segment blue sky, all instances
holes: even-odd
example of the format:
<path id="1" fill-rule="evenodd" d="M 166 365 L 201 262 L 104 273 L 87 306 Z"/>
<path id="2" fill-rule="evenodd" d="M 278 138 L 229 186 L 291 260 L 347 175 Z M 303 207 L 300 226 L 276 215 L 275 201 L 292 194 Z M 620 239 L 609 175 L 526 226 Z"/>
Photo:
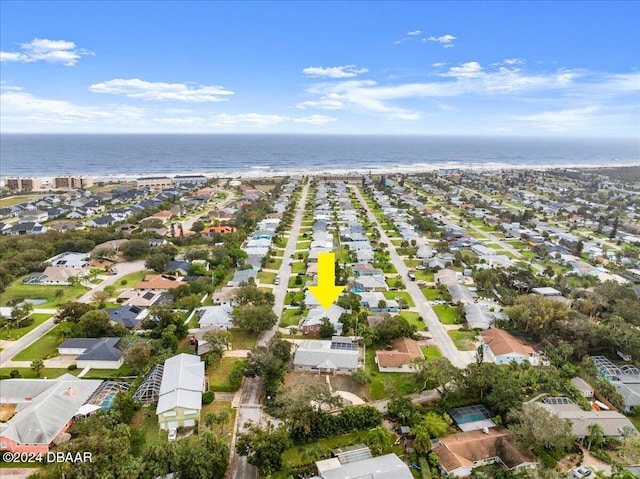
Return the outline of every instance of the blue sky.
<path id="1" fill-rule="evenodd" d="M 640 1 L 433 2 L 29 2 L 3 1 L 0 22 L 1 95 L 0 116 L 2 132 L 253 133 L 452 134 L 493 135 L 639 137 L 640 125 Z"/>

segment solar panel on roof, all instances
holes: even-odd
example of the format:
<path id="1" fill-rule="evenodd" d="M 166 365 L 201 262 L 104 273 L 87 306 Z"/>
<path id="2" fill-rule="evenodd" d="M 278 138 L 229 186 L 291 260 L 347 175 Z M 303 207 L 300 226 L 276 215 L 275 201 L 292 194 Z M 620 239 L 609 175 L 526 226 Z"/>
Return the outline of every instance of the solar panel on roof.
<path id="1" fill-rule="evenodd" d="M 352 343 L 332 342 L 331 345 L 330 349 L 337 350 L 356 350 L 358 349 L 357 344 Z"/>
<path id="2" fill-rule="evenodd" d="M 542 399 L 542 402 L 546 404 L 557 405 L 569 405 L 574 403 L 568 398 L 564 397 L 546 397 Z"/>
<path id="3" fill-rule="evenodd" d="M 370 449 L 367 447 L 359 449 L 337 453 L 336 456 L 342 465 L 369 459 L 373 457 Z"/>

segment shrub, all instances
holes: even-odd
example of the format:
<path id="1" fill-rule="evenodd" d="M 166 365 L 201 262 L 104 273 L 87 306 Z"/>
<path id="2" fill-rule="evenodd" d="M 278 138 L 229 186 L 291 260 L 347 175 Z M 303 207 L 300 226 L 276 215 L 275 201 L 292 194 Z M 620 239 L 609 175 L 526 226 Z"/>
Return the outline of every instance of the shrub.
<path id="1" fill-rule="evenodd" d="M 9 377 L 12 378 L 21 378 L 21 374 L 18 369 L 12 369 L 10 372 Z"/>
<path id="2" fill-rule="evenodd" d="M 77 369 L 77 365 L 76 364 L 72 364 L 67 367 L 67 369 L 70 371 L 72 371 Z"/>
<path id="3" fill-rule="evenodd" d="M 215 395 L 214 391 L 209 390 L 205 392 L 204 392 L 202 396 L 202 400 L 203 404 L 209 404 L 215 399 Z"/>

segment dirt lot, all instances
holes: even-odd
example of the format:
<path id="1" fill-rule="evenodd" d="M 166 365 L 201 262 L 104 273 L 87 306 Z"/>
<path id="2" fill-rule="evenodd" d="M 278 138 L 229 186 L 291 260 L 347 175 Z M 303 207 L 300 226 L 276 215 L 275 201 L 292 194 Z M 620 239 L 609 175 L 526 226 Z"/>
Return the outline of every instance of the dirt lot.
<path id="1" fill-rule="evenodd" d="M 326 382 L 328 377 L 332 390 L 336 391 L 338 390 L 350 392 L 360 397 L 366 397 L 366 387 L 359 386 L 353 383 L 350 376 L 328 376 L 309 373 L 291 372 L 286 377 L 284 387 L 286 392 L 304 390 L 308 385 L 315 384 L 321 381 Z"/>
<path id="2" fill-rule="evenodd" d="M 0 422 L 5 422 L 9 420 L 15 413 L 16 408 L 16 404 L 0 404 Z"/>

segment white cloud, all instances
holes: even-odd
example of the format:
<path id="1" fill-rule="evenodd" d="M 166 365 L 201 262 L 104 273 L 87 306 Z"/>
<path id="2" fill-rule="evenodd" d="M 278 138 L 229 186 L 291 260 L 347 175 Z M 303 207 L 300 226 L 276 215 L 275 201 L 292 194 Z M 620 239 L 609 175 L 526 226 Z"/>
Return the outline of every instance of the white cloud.
<path id="1" fill-rule="evenodd" d="M 514 120 L 528 123 L 531 127 L 558 132 L 563 132 L 587 129 L 591 127 L 597 122 L 602 120 L 600 113 L 601 107 L 597 105 L 592 105 L 581 108 L 578 108 L 555 111 L 547 111 L 534 114 L 512 116 Z"/>
<path id="2" fill-rule="evenodd" d="M 421 34 L 423 32 L 420 30 L 417 30 L 413 31 L 407 32 L 407 35 L 410 36 L 416 36 Z"/>
<path id="3" fill-rule="evenodd" d="M 504 59 L 503 62 L 504 64 L 511 65 L 524 64 L 524 60 L 516 58 L 513 58 L 509 59 Z"/>
<path id="4" fill-rule="evenodd" d="M 10 52 L 0 51 L 0 61 L 5 62 L 13 62 L 28 63 L 40 61 L 44 61 L 50 63 L 59 63 L 68 66 L 74 66 L 82 56 L 91 55 L 95 54 L 89 50 L 77 48 L 74 42 L 63 40 L 54 40 L 35 38 L 31 42 L 20 44 L 21 51 L 17 52 Z"/>
<path id="5" fill-rule="evenodd" d="M 449 71 L 440 75 L 442 76 L 452 77 L 459 78 L 472 78 L 481 76 L 483 72 L 482 66 L 477 62 L 474 61 L 470 62 L 464 63 L 459 66 L 450 67 Z"/>
<path id="6" fill-rule="evenodd" d="M 426 41 L 436 42 L 441 44 L 442 46 L 446 48 L 450 48 L 455 46 L 452 42 L 458 38 L 453 35 L 449 34 L 445 34 L 445 35 L 437 37 L 431 36 L 426 39 Z"/>
<path id="7" fill-rule="evenodd" d="M 356 65 L 352 64 L 348 65 L 331 67 L 310 67 L 304 68 L 302 72 L 305 76 L 312 77 L 339 78 L 348 78 L 357 76 L 359 74 L 368 72 L 367 68 L 360 68 L 358 69 Z"/>
<path id="8" fill-rule="evenodd" d="M 220 86 L 192 86 L 180 83 L 150 82 L 139 79 L 114 79 L 99 83 L 89 86 L 90 91 L 97 93 L 105 93 L 123 95 L 132 98 L 148 100 L 171 100 L 198 103 L 227 101 L 227 97 L 235 93 Z"/>
<path id="9" fill-rule="evenodd" d="M 447 65 L 447 63 L 441 62 L 435 62 L 437 63 L 433 63 L 432 66 L 437 68 L 442 67 Z"/>
<path id="10" fill-rule="evenodd" d="M 307 117 L 300 117 L 291 119 L 295 123 L 302 123 L 307 124 L 320 125 L 328 123 L 337 121 L 338 118 L 315 114 Z"/>

